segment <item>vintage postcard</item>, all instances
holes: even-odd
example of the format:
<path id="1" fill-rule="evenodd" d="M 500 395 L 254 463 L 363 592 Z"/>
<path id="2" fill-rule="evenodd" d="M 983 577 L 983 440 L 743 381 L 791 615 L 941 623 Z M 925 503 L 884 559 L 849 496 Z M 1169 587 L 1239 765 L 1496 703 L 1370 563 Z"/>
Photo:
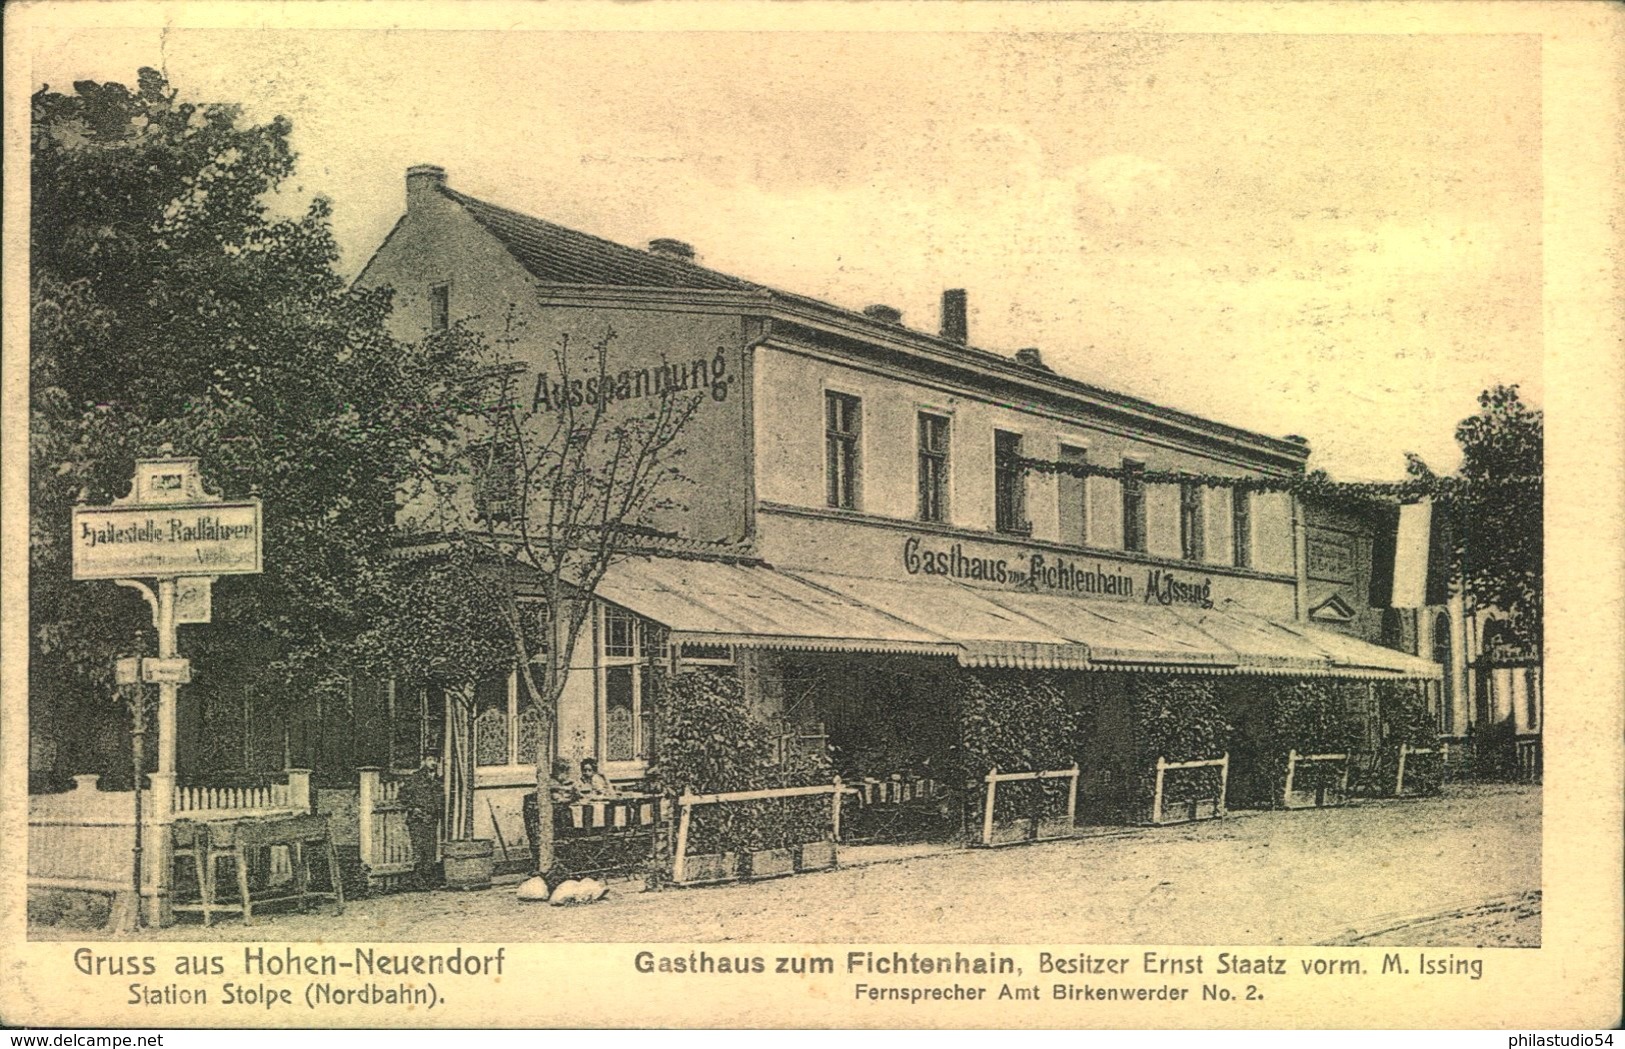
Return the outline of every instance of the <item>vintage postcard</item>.
<path id="1" fill-rule="evenodd" d="M 77 4 L 14 4 L 6 25 L 4 605 L 0 1021 L 54 1027 L 1397 1027 L 1585 1029 L 1619 1021 L 1621 854 L 1620 8 L 1606 4 Z"/>

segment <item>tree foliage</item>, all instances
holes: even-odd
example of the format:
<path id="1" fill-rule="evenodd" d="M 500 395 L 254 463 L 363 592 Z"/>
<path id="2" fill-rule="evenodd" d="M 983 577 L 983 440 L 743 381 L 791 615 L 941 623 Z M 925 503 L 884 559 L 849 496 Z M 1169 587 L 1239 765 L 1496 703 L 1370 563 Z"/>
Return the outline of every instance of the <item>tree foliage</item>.
<path id="1" fill-rule="evenodd" d="M 43 87 L 32 98 L 31 355 L 31 693 L 42 712 L 105 695 L 113 657 L 135 651 L 151 620 L 140 598 L 111 584 L 70 581 L 69 514 L 76 501 L 101 505 L 126 494 L 135 459 L 163 454 L 198 456 L 207 487 L 230 499 L 258 493 L 265 504 L 264 574 L 223 579 L 215 588 L 213 626 L 187 626 L 181 642 L 201 686 L 224 681 L 294 700 L 340 681 L 365 654 L 380 618 L 392 614 L 388 549 L 393 545 L 395 497 L 424 448 L 454 428 L 460 347 L 446 339 L 405 347 L 385 334 L 389 295 L 350 291 L 336 272 L 328 202 L 318 197 L 293 218 L 273 214 L 274 194 L 294 170 L 291 123 L 280 117 L 263 124 L 246 122 L 238 106 L 184 102 L 160 73 L 143 68 L 134 90 L 117 83 L 79 82 L 70 93 Z"/>
<path id="2" fill-rule="evenodd" d="M 1516 386 L 1497 386 L 1479 395 L 1480 412 L 1461 421 L 1455 433 L 1464 457 L 1459 472 L 1464 482 L 1453 495 L 1451 512 L 1455 556 L 1465 591 L 1479 607 L 1504 609 L 1515 634 L 1523 640 L 1538 642 L 1541 634 L 1543 567 L 1543 412 L 1522 402 Z"/>

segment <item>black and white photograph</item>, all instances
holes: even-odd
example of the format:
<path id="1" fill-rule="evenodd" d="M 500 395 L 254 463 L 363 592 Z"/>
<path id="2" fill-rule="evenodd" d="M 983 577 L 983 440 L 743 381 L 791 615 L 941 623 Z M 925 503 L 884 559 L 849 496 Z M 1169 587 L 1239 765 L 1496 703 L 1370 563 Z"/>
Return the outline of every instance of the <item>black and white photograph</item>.
<path id="1" fill-rule="evenodd" d="M 1576 591 L 1552 580 L 1620 525 L 1611 501 L 1583 541 L 1547 489 L 1546 415 L 1567 435 L 1564 501 L 1619 491 L 1617 342 L 1598 342 L 1588 383 L 1569 328 L 1612 296 L 1573 297 L 1572 214 L 1553 215 L 1581 168 L 1553 163 L 1585 121 L 1561 119 L 1551 38 L 1497 17 L 1567 6 L 1577 40 L 1618 38 L 1605 5 L 1462 5 L 1460 33 L 1368 18 L 1263 30 L 1264 5 L 968 4 L 519 8 L 510 27 L 495 5 L 304 9 L 180 5 L 181 19 L 121 22 L 119 5 L 35 4 L 7 37 L 7 285 L 5 718 L 10 941 L 33 960 L 5 976 L 9 1015 L 63 1017 L 61 993 L 119 1024 L 481 1026 L 480 995 L 542 1025 L 707 1025 L 786 1026 L 1286 1026 L 1318 1009 L 1376 1026 L 1389 999 L 1412 1026 L 1605 1024 L 1618 975 L 1618 871 L 1619 717 L 1618 663 L 1617 545 Z M 646 999 L 599 1016 L 507 986 L 581 956 L 591 993 Z M 1558 981 L 1555 951 L 1575 952 L 1566 997 L 1519 1001 L 1520 981 Z"/>

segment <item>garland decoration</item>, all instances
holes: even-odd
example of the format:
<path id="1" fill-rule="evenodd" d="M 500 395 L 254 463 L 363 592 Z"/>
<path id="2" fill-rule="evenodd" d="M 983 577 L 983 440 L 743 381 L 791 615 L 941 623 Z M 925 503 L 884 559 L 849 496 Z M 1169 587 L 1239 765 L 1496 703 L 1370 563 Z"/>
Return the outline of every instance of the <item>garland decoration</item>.
<path id="1" fill-rule="evenodd" d="M 1331 500 L 1352 498 L 1407 503 L 1426 498 L 1448 501 L 1470 488 L 1502 487 L 1525 490 L 1537 499 L 1544 482 L 1542 476 L 1516 476 L 1500 478 L 1464 478 L 1453 476 L 1412 477 L 1398 482 L 1338 482 L 1319 470 L 1297 475 L 1257 476 L 1240 477 L 1192 472 L 1113 467 L 1084 462 L 1063 462 L 1023 457 L 1013 461 L 1017 468 L 1035 473 L 1066 475 L 1079 478 L 1100 477 L 1121 481 L 1132 478 L 1144 484 L 1176 484 L 1259 492 L 1282 492 Z"/>

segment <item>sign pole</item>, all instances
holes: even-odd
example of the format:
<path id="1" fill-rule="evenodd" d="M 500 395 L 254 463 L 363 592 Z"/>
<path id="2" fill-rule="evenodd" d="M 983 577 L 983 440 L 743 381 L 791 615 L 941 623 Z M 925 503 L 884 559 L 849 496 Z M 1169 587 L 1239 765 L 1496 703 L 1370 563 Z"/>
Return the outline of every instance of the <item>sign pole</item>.
<path id="1" fill-rule="evenodd" d="M 158 734 L 158 772 L 163 773 L 176 773 L 178 684 L 170 679 L 159 683 Z M 174 659 L 177 654 L 177 630 L 175 612 L 176 580 L 172 578 L 158 579 L 156 617 L 158 655 L 160 659 Z"/>
<path id="2" fill-rule="evenodd" d="M 222 574 L 258 574 L 263 568 L 261 505 L 257 497 L 228 502 L 205 490 L 197 458 L 138 459 L 129 494 L 104 507 L 78 506 L 72 511 L 73 579 L 106 580 L 136 589 L 151 606 L 157 635 L 158 657 L 122 661 L 117 673 L 141 684 L 158 684 L 156 770 L 144 778 L 151 786 L 142 799 L 147 712 L 144 691 L 137 703 L 132 748 L 136 769 L 136 841 L 134 859 L 137 915 L 150 897 L 152 925 L 169 925 L 169 893 L 173 867 L 170 835 L 178 764 L 178 686 L 191 682 L 190 662 L 178 656 L 177 625 L 211 622 L 211 585 Z"/>
<path id="3" fill-rule="evenodd" d="M 146 696 L 142 685 L 124 686 L 130 690 L 132 718 L 132 759 L 134 794 L 134 835 L 132 872 L 135 928 L 140 929 L 146 924 L 143 902 L 144 867 L 143 862 L 143 836 L 145 832 L 143 817 L 143 784 L 145 777 Z"/>

